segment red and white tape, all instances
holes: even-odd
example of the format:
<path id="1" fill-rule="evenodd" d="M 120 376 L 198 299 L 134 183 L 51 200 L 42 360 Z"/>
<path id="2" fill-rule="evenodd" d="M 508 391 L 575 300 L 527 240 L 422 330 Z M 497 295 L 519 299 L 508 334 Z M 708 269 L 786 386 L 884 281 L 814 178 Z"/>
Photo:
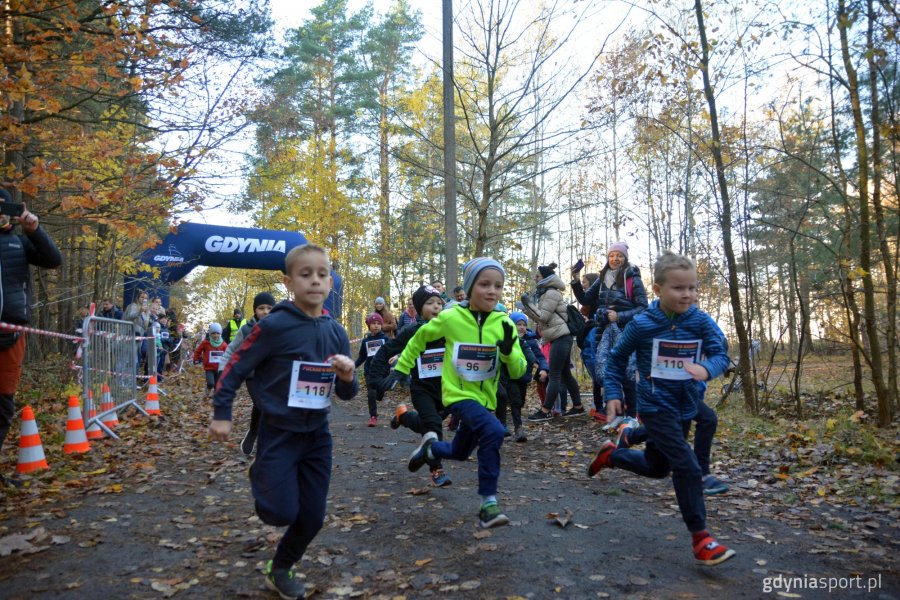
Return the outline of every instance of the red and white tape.
<path id="1" fill-rule="evenodd" d="M 77 336 L 42 330 L 26 326 L 7 323 L 0 321 L 0 330 L 5 330 L 25 333 L 29 333 L 79 341 L 83 341 L 85 338 Z"/>
<path id="2" fill-rule="evenodd" d="M 85 341 L 85 337 L 43 330 L 23 325 L 13 324 L 0 321 L 0 330 L 5 330 L 17 332 L 28 333 L 78 341 Z M 97 335 L 104 337 L 116 337 L 120 339 L 151 340 L 156 339 L 152 336 L 121 336 L 112 332 L 96 332 Z"/>

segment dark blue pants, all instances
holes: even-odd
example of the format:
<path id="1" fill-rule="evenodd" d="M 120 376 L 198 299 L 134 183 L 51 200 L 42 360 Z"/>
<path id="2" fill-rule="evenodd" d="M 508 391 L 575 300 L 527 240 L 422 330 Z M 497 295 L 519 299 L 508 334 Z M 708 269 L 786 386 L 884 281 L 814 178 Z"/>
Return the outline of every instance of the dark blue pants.
<path id="1" fill-rule="evenodd" d="M 317 431 L 301 433 L 286 431 L 273 426 L 264 416 L 259 425 L 257 453 L 251 472 L 251 484 L 257 514 L 264 523 L 275 526 L 289 526 L 278 545 L 273 561 L 273 567 L 288 568 L 300 560 L 308 545 L 323 526 L 332 465 L 332 440 L 327 421 Z"/>
<path id="2" fill-rule="evenodd" d="M 661 411 L 656 413 L 642 415 L 648 438 L 645 450 L 618 449 L 611 454 L 611 462 L 615 466 L 649 478 L 662 478 L 671 473 L 677 500 L 684 521 L 689 531 L 694 533 L 706 530 L 706 514 L 702 491 L 702 473 L 694 451 L 686 441 L 684 435 L 683 423 L 676 415 L 667 411 Z"/>
<path id="3" fill-rule="evenodd" d="M 478 494 L 482 496 L 496 495 L 500 471 L 500 451 L 504 438 L 505 430 L 496 416 L 475 400 L 463 400 L 450 405 L 450 409 L 460 423 L 452 442 L 439 441 L 432 444 L 431 451 L 435 458 L 466 461 L 477 446 L 478 474 Z"/>
<path id="4" fill-rule="evenodd" d="M 693 420 L 696 424 L 694 439 L 694 451 L 703 475 L 710 475 L 710 465 L 711 447 L 717 428 L 717 414 L 701 400 L 698 404 L 698 411 Z M 635 445 L 645 442 L 648 437 L 646 427 L 639 427 L 630 433 L 628 437 L 629 445 Z M 686 439 L 690 432 L 691 420 L 683 422 L 683 433 Z"/>

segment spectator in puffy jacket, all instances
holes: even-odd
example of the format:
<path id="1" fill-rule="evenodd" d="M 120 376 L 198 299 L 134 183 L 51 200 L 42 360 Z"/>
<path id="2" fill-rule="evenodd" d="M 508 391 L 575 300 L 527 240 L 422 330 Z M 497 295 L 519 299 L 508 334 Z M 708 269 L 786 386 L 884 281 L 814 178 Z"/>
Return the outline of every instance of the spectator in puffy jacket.
<path id="1" fill-rule="evenodd" d="M 62 256 L 53 241 L 39 224 L 39 219 L 22 204 L 23 212 L 17 217 L 0 214 L 0 321 L 11 324 L 28 325 L 30 316 L 31 275 L 29 265 L 45 268 L 56 268 L 62 264 Z M 0 450 L 10 429 L 15 411 L 15 394 L 22 371 L 26 347 L 25 334 L 0 329 Z M 0 201 L 13 203 L 12 196 L 7 190 L 0 188 Z M 17 480 L 0 475 L 0 485 L 17 485 Z M 20 224 L 23 234 L 14 233 L 14 224 Z"/>
<path id="2" fill-rule="evenodd" d="M 536 290 L 532 295 L 525 294 L 521 298 L 525 313 L 532 317 L 541 331 L 544 341 L 551 344 L 549 364 L 550 371 L 547 392 L 542 406 L 527 418 L 530 422 L 544 421 L 552 419 L 551 409 L 562 385 L 566 387 L 574 405 L 562 415 L 568 417 L 584 414 L 585 410 L 581 402 L 579 386 L 572 372 L 570 357 L 573 340 L 567 321 L 567 303 L 562 295 L 565 285 L 555 272 L 556 264 L 552 263 L 547 266 L 540 266 L 535 276 Z"/>

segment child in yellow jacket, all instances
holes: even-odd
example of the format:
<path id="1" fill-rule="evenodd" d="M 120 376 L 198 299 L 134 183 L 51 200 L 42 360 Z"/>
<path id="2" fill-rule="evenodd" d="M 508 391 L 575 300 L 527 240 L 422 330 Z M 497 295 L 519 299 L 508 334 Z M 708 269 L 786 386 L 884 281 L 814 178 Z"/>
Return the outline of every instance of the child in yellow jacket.
<path id="1" fill-rule="evenodd" d="M 452 442 L 438 442 L 435 432 L 427 432 L 408 462 L 409 471 L 416 471 L 427 463 L 434 463 L 440 459 L 467 460 L 477 446 L 479 490 L 481 501 L 479 524 L 485 528 L 505 525 L 510 521 L 500 508 L 496 498 L 500 467 L 500 451 L 506 430 L 493 413 L 497 402 L 496 395 L 501 362 L 506 365 L 511 378 L 517 379 L 525 373 L 527 363 L 519 344 L 514 324 L 504 312 L 494 310 L 500 299 L 506 273 L 498 261 L 485 257 L 471 259 L 463 268 L 464 287 L 468 300 L 443 311 L 436 317 L 421 327 L 409 342 L 385 384 L 388 389 L 397 383 L 406 383 L 417 359 L 429 342 L 443 338 L 445 342 L 445 357 L 442 366 L 442 402 L 461 423 Z"/>

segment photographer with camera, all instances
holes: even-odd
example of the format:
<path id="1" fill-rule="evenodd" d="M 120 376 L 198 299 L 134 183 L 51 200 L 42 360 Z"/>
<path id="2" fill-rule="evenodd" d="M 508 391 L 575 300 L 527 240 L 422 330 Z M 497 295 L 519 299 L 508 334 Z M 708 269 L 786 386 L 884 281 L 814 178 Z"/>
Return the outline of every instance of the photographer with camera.
<path id="1" fill-rule="evenodd" d="M 0 321 L 12 324 L 25 325 L 29 323 L 32 285 L 29 264 L 45 268 L 55 268 L 61 265 L 62 257 L 58 249 L 44 229 L 40 227 L 38 217 L 29 211 L 24 204 L 15 203 L 10 193 L 5 189 L 0 188 Z M 15 392 L 21 375 L 26 349 L 25 334 L 0 329 L 0 450 L 10 429 L 15 411 Z M 0 475 L 0 484 L 16 486 L 17 480 Z M 20 225 L 23 234 L 14 233 L 15 224 Z"/>

